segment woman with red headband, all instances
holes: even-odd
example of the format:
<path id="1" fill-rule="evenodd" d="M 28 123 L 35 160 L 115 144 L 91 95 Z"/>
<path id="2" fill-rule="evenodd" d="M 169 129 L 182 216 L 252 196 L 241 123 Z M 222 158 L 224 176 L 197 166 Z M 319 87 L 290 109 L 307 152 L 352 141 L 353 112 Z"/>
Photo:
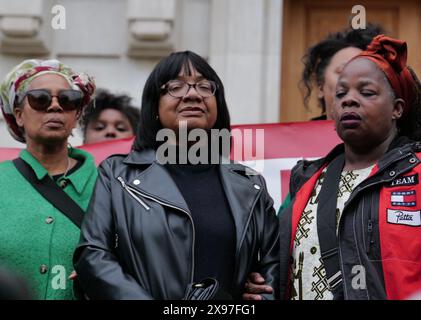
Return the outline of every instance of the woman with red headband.
<path id="1" fill-rule="evenodd" d="M 282 296 L 288 299 L 404 299 L 421 287 L 421 186 L 418 181 L 421 170 L 421 143 L 414 142 L 421 139 L 420 84 L 415 74 L 406 66 L 407 50 L 405 42 L 380 35 L 375 37 L 367 49 L 354 58 L 344 67 L 337 84 L 333 115 L 337 132 L 344 143 L 334 148 L 325 158 L 314 161 L 300 161 L 293 170 L 291 178 L 291 190 L 292 204 L 281 216 L 282 239 L 281 260 Z"/>
<path id="2" fill-rule="evenodd" d="M 290 189 L 292 204 L 280 215 L 281 235 L 281 297 L 288 299 L 323 300 L 356 299 L 405 299 L 421 288 L 421 188 L 419 176 L 421 172 L 421 142 L 421 123 L 421 85 L 413 71 L 406 66 L 407 47 L 405 42 L 380 35 L 374 38 L 371 44 L 344 67 L 337 84 L 333 113 L 337 132 L 344 143 L 334 148 L 325 158 L 314 161 L 300 161 L 292 170 Z M 258 294 L 265 291 L 263 287 L 249 283 L 246 298 L 259 298 Z"/>

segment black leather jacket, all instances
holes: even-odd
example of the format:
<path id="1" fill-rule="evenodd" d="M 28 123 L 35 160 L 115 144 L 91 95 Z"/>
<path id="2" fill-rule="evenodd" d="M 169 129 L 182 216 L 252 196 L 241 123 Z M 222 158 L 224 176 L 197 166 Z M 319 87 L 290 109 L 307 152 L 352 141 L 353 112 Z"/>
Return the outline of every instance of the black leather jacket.
<path id="1" fill-rule="evenodd" d="M 113 156 L 104 161 L 99 168 L 99 175 L 93 196 L 81 230 L 81 239 L 74 256 L 75 269 L 82 288 L 90 299 L 182 299 L 188 285 L 193 279 L 194 265 L 195 233 L 194 224 L 185 201 L 166 169 L 155 160 L 155 153 L 152 149 L 140 152 L 133 151 L 127 156 Z M 269 299 L 279 297 L 279 225 L 273 206 L 273 202 L 266 189 L 264 179 L 259 175 L 247 175 L 245 166 L 238 164 L 221 164 L 220 171 L 222 184 L 232 211 L 236 229 L 236 243 L 235 269 L 231 292 L 235 298 L 240 298 L 248 274 L 253 271 L 259 272 L 265 277 L 267 284 L 274 288 L 274 295 L 264 295 Z"/>

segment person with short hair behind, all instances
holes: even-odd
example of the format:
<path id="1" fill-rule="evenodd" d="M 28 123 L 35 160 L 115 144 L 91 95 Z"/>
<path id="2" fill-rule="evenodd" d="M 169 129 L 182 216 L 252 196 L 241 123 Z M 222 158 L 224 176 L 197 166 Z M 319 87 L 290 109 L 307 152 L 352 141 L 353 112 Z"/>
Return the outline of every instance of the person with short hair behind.
<path id="1" fill-rule="evenodd" d="M 367 24 L 366 29 L 354 29 L 350 27 L 340 31 L 332 33 L 308 49 L 302 60 L 304 66 L 301 79 L 301 88 L 304 95 L 304 103 L 307 108 L 313 89 L 317 90 L 318 105 L 322 111 L 322 115 L 311 120 L 317 120 L 332 119 L 332 114 L 335 91 L 336 84 L 340 73 L 347 62 L 361 52 L 366 49 L 374 37 L 385 32 L 381 26 L 373 24 Z"/>
<path id="2" fill-rule="evenodd" d="M 102 89 L 98 89 L 95 97 L 88 105 L 85 109 L 82 116 L 79 121 L 80 126 L 83 134 L 83 143 L 94 143 L 116 139 L 120 139 L 132 137 L 136 134 L 139 119 L 140 110 L 130 104 L 131 99 L 129 96 L 121 94 L 122 95 L 113 94 L 106 90 Z"/>

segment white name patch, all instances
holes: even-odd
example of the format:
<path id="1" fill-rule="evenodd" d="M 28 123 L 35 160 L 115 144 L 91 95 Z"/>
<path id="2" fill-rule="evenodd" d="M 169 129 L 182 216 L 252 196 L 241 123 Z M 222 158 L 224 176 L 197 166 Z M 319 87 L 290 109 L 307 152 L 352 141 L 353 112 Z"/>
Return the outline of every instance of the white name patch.
<path id="1" fill-rule="evenodd" d="M 411 226 L 421 226 L 421 210 L 413 211 L 401 210 L 387 209 L 387 222 L 390 223 L 395 224 L 399 224 Z"/>

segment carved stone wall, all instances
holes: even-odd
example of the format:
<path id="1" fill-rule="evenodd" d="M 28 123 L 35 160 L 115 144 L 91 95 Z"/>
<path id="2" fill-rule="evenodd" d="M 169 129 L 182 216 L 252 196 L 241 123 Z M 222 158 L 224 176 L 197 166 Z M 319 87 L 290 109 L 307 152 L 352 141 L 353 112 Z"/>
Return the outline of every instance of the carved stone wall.
<path id="1" fill-rule="evenodd" d="M 129 37 L 128 50 L 128 55 L 132 57 L 162 57 L 167 55 L 175 49 L 174 38 L 174 32 L 175 10 L 176 0 L 128 0 L 127 11 Z"/>
<path id="2" fill-rule="evenodd" d="M 7 54 L 29 54 L 38 56 L 47 55 L 49 52 L 50 38 L 50 34 L 48 26 L 47 8 L 50 1 L 36 0 L 22 0 L 16 1 L 0 0 L 0 52 Z"/>
<path id="3" fill-rule="evenodd" d="M 27 58 L 58 58 L 78 71 L 84 71 L 95 76 L 98 87 L 106 88 L 115 93 L 124 93 L 133 97 L 133 103 L 140 107 L 142 89 L 149 74 L 158 61 L 172 51 L 191 50 L 207 58 L 223 81 L 233 124 L 268 122 L 277 122 L 279 118 L 280 69 L 282 0 L 0 0 L 0 82 L 12 67 Z M 66 29 L 54 29 L 51 22 L 54 17 L 52 9 L 56 4 L 65 7 Z M 21 146 L 6 134 L 5 126 L 0 115 L 0 146 Z M 70 140 L 73 145 L 79 145 L 82 141 L 79 131 L 75 131 L 74 136 Z"/>

